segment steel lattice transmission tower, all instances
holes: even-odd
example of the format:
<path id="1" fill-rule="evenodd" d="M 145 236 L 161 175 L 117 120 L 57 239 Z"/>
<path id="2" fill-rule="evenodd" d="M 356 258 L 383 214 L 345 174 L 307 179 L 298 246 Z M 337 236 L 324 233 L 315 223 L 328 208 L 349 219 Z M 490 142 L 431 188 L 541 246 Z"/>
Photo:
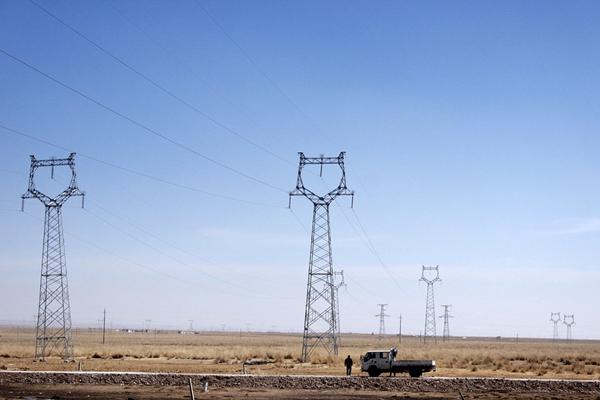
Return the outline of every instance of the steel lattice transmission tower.
<path id="1" fill-rule="evenodd" d="M 445 304 L 441 306 L 444 307 L 444 315 L 440 316 L 441 319 L 442 317 L 444 321 L 443 334 L 442 341 L 444 342 L 449 341 L 450 336 L 449 321 L 450 318 L 454 318 L 454 316 L 450 315 L 449 310 L 452 305 L 445 305 Z"/>
<path id="2" fill-rule="evenodd" d="M 317 347 L 323 347 L 329 354 L 338 355 L 338 330 L 336 326 L 338 322 L 336 316 L 337 304 L 332 259 L 329 205 L 339 196 L 354 196 L 354 192 L 347 189 L 344 162 L 344 151 L 336 157 L 307 157 L 300 151 L 296 188 L 290 193 L 289 204 L 291 208 L 291 196 L 304 196 L 313 203 L 313 213 L 308 277 L 303 335 L 302 358 L 305 363 Z M 314 165 L 319 167 L 321 177 L 324 165 L 337 165 L 341 170 L 341 178 L 337 187 L 323 195 L 319 195 L 304 186 L 302 175 L 303 170 L 306 165 Z"/>
<path id="3" fill-rule="evenodd" d="M 551 312 L 550 321 L 553 322 L 553 342 L 555 343 L 557 342 L 559 337 L 558 332 L 558 324 L 561 320 L 560 312 Z"/>
<path id="4" fill-rule="evenodd" d="M 575 323 L 574 316 L 574 314 L 568 315 L 565 314 L 563 317 L 563 322 L 566 326 L 567 327 L 566 340 L 568 344 L 572 341 L 572 327 Z"/>
<path id="5" fill-rule="evenodd" d="M 334 278 L 335 300 L 335 316 L 336 330 L 337 330 L 336 334 L 337 344 L 338 348 L 341 347 L 341 332 L 339 298 L 339 288 L 347 286 L 344 279 L 344 271 L 342 270 L 338 272 L 334 272 Z M 335 282 L 335 275 L 340 277 L 339 281 Z"/>
<path id="6" fill-rule="evenodd" d="M 427 283 L 427 297 L 426 302 L 425 325 L 423 340 L 426 343 L 430 337 L 437 343 L 435 308 L 434 295 L 434 284 L 442 279 L 439 278 L 439 266 L 433 267 L 428 267 L 422 266 L 422 275 L 419 281 L 423 281 Z M 432 279 L 426 277 L 426 272 L 431 272 L 431 271 L 435 272 L 435 277 Z"/>
<path id="7" fill-rule="evenodd" d="M 378 338 L 379 340 L 383 340 L 385 336 L 385 317 L 388 317 L 389 315 L 385 313 L 385 308 L 388 304 L 379 304 L 377 305 L 381 308 L 379 313 L 374 316 L 379 317 L 379 334 Z"/>
<path id="8" fill-rule="evenodd" d="M 37 160 L 32 154 L 28 190 L 22 197 L 22 211 L 24 207 L 24 199 L 35 198 L 41 201 L 45 208 L 44 230 L 39 298 L 36 329 L 36 343 L 35 358 L 42 361 L 55 350 L 63 359 L 68 360 L 73 358 L 73 350 L 71 332 L 71 316 L 63 234 L 61 207 L 71 196 L 81 196 L 83 205 L 84 193 L 77 186 L 75 166 L 75 153 L 71 153 L 67 158 L 57 159 Z M 54 197 L 45 194 L 36 189 L 35 182 L 35 173 L 38 168 L 51 167 L 51 177 L 54 178 L 54 167 L 69 167 L 71 171 L 71 177 L 69 185 L 66 189 Z"/>

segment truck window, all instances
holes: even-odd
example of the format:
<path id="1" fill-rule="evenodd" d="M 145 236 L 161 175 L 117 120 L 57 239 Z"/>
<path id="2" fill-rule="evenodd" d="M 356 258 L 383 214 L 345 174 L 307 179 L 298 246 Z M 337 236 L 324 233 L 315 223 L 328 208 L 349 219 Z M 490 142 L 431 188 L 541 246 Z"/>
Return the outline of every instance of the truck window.
<path id="1" fill-rule="evenodd" d="M 372 358 L 373 358 L 373 353 L 366 353 L 364 357 L 364 361 L 368 361 L 369 360 Z"/>
<path id="2" fill-rule="evenodd" d="M 381 352 L 380 354 L 380 358 L 384 359 L 388 359 L 389 355 L 389 352 Z"/>

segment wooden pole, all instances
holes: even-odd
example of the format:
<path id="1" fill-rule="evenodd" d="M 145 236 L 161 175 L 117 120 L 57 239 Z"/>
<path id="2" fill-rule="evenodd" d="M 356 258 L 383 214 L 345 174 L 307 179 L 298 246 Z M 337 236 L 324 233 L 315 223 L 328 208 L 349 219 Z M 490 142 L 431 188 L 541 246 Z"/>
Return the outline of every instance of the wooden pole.
<path id="1" fill-rule="evenodd" d="M 103 320 L 102 337 L 102 343 L 104 346 L 105 342 L 105 337 L 106 319 L 106 309 L 104 309 L 103 316 Z"/>

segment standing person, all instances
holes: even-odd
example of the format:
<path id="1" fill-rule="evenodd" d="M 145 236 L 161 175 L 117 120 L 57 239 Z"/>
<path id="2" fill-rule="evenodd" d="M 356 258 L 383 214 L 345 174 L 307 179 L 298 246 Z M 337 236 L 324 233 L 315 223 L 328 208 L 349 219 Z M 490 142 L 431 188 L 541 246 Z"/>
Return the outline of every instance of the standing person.
<path id="1" fill-rule="evenodd" d="M 398 351 L 396 347 L 392 347 L 394 348 L 391 348 L 388 354 L 388 358 L 390 371 L 389 376 L 392 376 L 392 367 L 393 361 L 394 361 Z M 394 375 L 395 377 L 395 373 L 394 371 Z"/>
<path id="2" fill-rule="evenodd" d="M 344 362 L 344 364 L 346 368 L 346 376 L 351 376 L 351 372 L 353 363 L 353 361 L 349 354 Z"/>

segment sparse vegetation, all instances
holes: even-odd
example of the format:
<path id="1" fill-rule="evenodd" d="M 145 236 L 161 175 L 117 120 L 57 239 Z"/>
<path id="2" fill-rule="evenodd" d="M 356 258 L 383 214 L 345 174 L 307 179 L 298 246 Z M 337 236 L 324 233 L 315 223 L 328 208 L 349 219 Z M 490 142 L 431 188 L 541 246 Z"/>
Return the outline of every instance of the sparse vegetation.
<path id="1" fill-rule="evenodd" d="M 395 338 L 380 342 L 370 335 L 344 335 L 339 358 L 334 358 L 322 353 L 315 354 L 310 364 L 300 363 L 301 338 L 300 334 L 280 334 L 209 332 L 193 335 L 184 335 L 173 332 L 142 333 L 108 332 L 106 346 L 101 344 L 99 331 L 74 329 L 75 356 L 83 365 L 84 370 L 123 370 L 183 372 L 240 372 L 243 361 L 255 358 L 273 361 L 267 364 L 249 367 L 252 373 L 344 374 L 343 358 L 350 353 L 354 359 L 357 370 L 359 355 L 372 348 L 388 348 L 394 345 L 398 346 L 400 351 L 399 357 L 409 359 L 436 359 L 438 366 L 437 376 L 489 376 L 579 379 L 600 379 L 600 342 L 594 341 L 554 344 L 549 341 L 536 341 L 522 340 L 518 343 L 479 339 L 455 339 L 446 343 L 424 345 L 415 338 L 404 338 L 400 347 Z M 74 363 L 64 363 L 58 359 L 50 359 L 45 363 L 33 363 L 32 356 L 34 345 L 33 331 L 13 328 L 3 328 L 0 350 L 6 369 L 30 369 L 34 370 L 53 369 L 76 369 Z"/>

